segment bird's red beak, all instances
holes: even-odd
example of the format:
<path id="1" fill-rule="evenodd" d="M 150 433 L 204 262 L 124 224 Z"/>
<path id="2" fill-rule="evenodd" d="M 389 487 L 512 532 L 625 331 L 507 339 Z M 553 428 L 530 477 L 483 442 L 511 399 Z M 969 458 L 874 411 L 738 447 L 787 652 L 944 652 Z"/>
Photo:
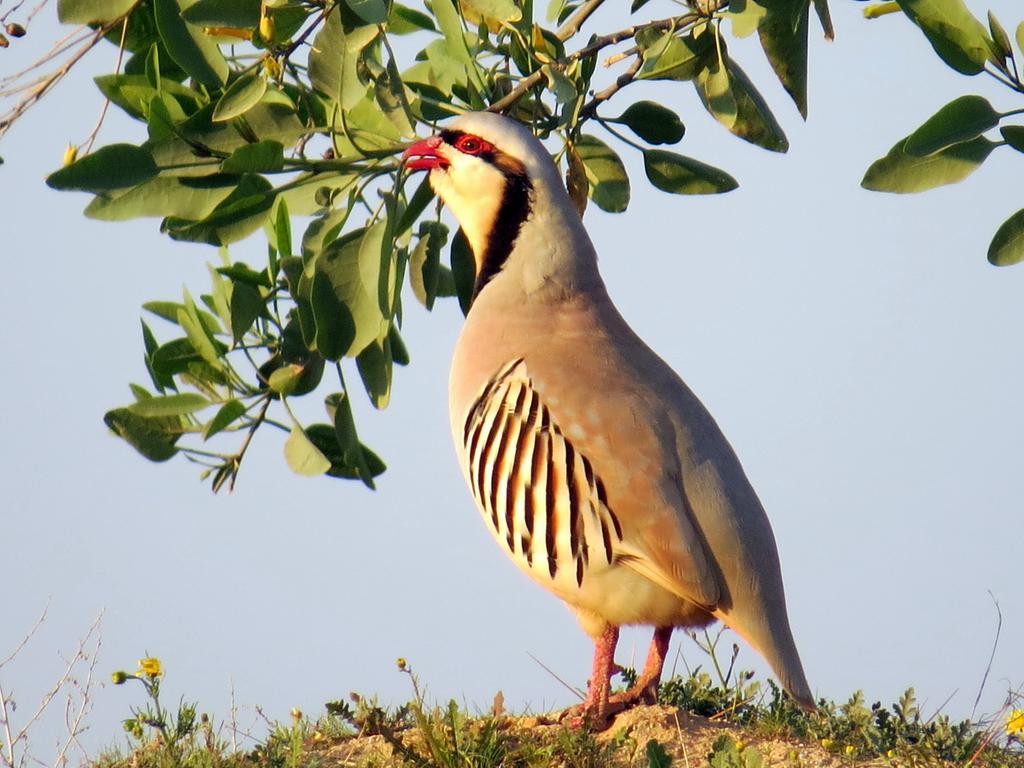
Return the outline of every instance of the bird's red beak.
<path id="1" fill-rule="evenodd" d="M 436 168 L 449 168 L 449 161 L 437 151 L 443 141 L 440 136 L 433 136 L 416 142 L 407 148 L 402 156 L 402 161 L 407 169 L 412 171 L 421 170 L 432 170 Z"/>

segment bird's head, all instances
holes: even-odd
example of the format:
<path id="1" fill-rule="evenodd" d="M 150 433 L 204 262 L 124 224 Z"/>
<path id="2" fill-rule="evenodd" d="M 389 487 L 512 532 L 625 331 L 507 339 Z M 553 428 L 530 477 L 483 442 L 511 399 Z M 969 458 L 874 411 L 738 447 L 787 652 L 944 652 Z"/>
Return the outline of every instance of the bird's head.
<path id="1" fill-rule="evenodd" d="M 476 261 L 477 291 L 504 267 L 526 224 L 538 220 L 547 228 L 558 227 L 559 216 L 566 215 L 578 222 L 556 168 L 544 145 L 519 123 L 495 113 L 477 112 L 459 116 L 437 134 L 412 144 L 404 153 L 403 160 L 408 170 L 428 170 L 431 186 L 458 220 L 468 240 Z"/>

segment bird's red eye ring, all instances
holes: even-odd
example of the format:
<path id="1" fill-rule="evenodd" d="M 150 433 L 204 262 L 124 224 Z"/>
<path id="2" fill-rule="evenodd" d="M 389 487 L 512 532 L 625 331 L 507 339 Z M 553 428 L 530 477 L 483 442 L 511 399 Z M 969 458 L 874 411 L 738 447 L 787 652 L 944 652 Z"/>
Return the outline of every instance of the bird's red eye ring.
<path id="1" fill-rule="evenodd" d="M 463 135 L 457 141 L 455 145 L 456 149 L 465 154 L 474 155 L 478 155 L 493 149 L 489 143 L 478 137 L 470 135 Z"/>

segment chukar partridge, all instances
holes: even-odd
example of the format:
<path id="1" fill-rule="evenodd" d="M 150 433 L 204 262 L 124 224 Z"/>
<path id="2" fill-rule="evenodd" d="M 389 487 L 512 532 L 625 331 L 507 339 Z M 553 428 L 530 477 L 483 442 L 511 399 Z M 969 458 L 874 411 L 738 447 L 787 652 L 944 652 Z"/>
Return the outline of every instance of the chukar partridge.
<path id="1" fill-rule="evenodd" d="M 791 696 L 806 708 L 814 705 L 789 626 L 775 541 L 768 519 L 733 450 L 706 409 L 679 377 L 632 331 L 611 301 L 598 271 L 596 253 L 548 152 L 528 130 L 508 118 L 489 113 L 470 113 L 455 119 L 439 134 L 411 145 L 403 156 L 408 170 L 428 170 L 432 187 L 459 221 L 474 255 L 476 270 L 474 299 L 454 352 L 450 378 L 450 417 L 458 457 L 479 510 L 497 543 L 523 571 L 568 604 L 596 645 L 584 712 L 599 720 L 631 703 L 654 699 L 673 627 L 700 627 L 720 619 L 763 655 Z M 619 627 L 638 624 L 656 627 L 645 666 L 631 690 L 609 697 Z"/>

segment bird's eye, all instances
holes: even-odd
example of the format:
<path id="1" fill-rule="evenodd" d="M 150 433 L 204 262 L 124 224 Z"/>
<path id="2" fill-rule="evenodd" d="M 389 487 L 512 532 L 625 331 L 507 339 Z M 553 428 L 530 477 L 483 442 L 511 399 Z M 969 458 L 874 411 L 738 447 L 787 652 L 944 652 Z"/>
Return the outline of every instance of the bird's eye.
<path id="1" fill-rule="evenodd" d="M 473 155 L 478 154 L 484 151 L 486 147 L 486 143 L 482 140 L 476 137 L 470 136 L 463 136 L 457 143 L 456 148 L 464 153 Z"/>

